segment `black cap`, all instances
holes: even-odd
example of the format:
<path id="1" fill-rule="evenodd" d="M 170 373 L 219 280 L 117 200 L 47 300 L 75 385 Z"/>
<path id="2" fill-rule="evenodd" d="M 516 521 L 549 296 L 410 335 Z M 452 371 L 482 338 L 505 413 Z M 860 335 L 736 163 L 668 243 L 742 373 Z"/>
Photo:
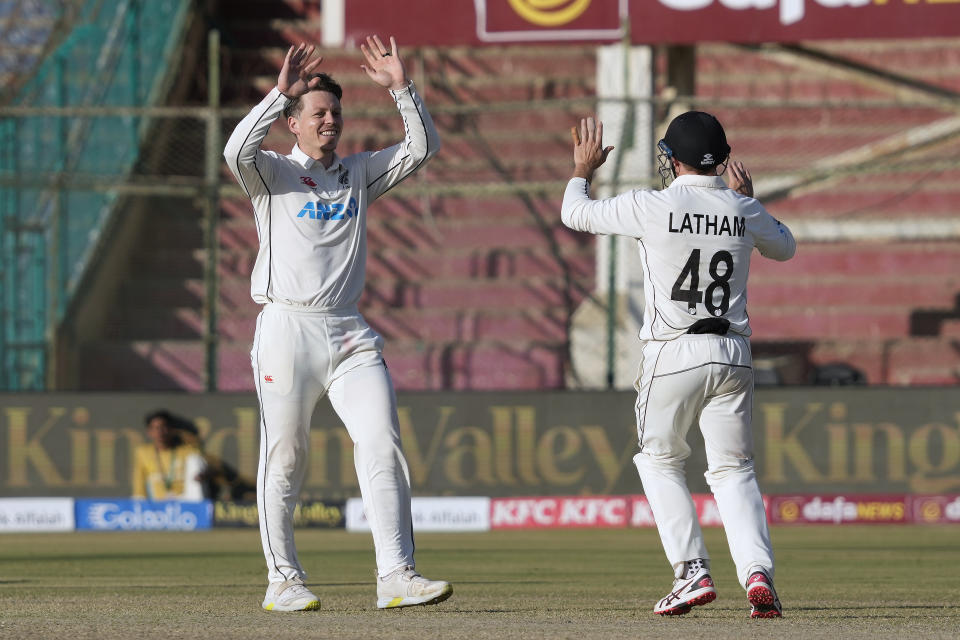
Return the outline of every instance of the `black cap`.
<path id="1" fill-rule="evenodd" d="M 670 123 L 663 140 L 672 152 L 672 156 L 681 162 L 695 168 L 704 169 L 721 164 L 726 160 L 730 152 L 730 147 L 727 143 L 724 131 L 719 121 L 712 114 L 696 111 L 689 111 L 678 116 Z"/>

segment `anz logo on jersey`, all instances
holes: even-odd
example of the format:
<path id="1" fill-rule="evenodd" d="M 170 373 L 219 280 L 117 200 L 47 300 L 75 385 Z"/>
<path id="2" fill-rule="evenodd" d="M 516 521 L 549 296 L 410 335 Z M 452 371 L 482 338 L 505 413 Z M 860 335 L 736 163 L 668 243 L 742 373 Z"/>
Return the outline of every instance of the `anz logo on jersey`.
<path id="1" fill-rule="evenodd" d="M 340 220 L 352 218 L 357 214 L 357 202 L 352 196 L 347 204 L 341 203 L 329 203 L 308 201 L 295 217 L 300 218 L 308 218 L 312 220 Z"/>

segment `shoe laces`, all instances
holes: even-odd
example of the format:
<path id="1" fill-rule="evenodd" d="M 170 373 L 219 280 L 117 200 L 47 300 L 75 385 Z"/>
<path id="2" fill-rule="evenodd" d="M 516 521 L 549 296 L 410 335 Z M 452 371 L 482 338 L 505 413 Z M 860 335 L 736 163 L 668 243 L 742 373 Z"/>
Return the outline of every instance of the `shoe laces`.
<path id="1" fill-rule="evenodd" d="M 416 571 L 414 567 L 410 566 L 406 566 L 401 568 L 394 572 L 394 576 L 404 582 L 411 582 L 428 583 L 429 581 Z"/>
<path id="2" fill-rule="evenodd" d="M 279 599 L 290 600 L 302 597 L 314 597 L 311 591 L 307 588 L 302 579 L 298 576 L 288 580 L 278 586 L 275 597 Z"/>
<path id="3" fill-rule="evenodd" d="M 675 588 L 682 584 L 688 586 L 694 586 L 696 578 L 709 575 L 709 573 L 704 567 L 682 578 L 675 578 L 674 583 Z"/>

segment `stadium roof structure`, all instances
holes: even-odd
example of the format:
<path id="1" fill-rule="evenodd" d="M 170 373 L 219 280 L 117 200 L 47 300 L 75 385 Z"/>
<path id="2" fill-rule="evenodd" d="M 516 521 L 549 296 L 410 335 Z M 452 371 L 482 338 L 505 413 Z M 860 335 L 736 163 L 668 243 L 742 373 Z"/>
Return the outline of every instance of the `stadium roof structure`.
<path id="1" fill-rule="evenodd" d="M 70 28 L 76 14 L 77 3 L 64 0 L 49 2 L 38 0 L 0 0 L 0 88 L 0 104 L 6 104 L 10 102 L 24 83 L 28 80 L 49 51 L 53 50 Z"/>

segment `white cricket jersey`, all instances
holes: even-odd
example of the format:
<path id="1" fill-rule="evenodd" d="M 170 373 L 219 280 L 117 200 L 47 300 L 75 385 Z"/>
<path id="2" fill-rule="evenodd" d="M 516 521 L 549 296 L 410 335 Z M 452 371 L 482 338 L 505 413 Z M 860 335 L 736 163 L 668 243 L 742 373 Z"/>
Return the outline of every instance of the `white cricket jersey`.
<path id="1" fill-rule="evenodd" d="M 365 282 L 367 205 L 415 171 L 440 148 L 439 136 L 412 82 L 404 90 L 390 91 L 403 119 L 406 137 L 401 143 L 379 151 L 358 153 L 344 158 L 336 157 L 328 170 L 296 146 L 288 156 L 259 148 L 270 127 L 290 101 L 276 87 L 240 122 L 228 140 L 224 153 L 228 166 L 253 203 L 260 247 L 251 277 L 251 295 L 258 304 L 273 302 L 320 309 L 342 309 L 356 306 Z"/>
<path id="2" fill-rule="evenodd" d="M 685 333 L 695 321 L 712 317 L 722 317 L 730 321 L 729 331 L 745 336 L 751 334 L 746 306 L 748 277 L 751 254 L 755 246 L 764 257 L 784 261 L 795 255 L 796 243 L 788 228 L 773 218 L 756 199 L 743 196 L 728 187 L 720 176 L 680 175 L 665 190 L 635 190 L 604 200 L 592 200 L 589 195 L 589 183 L 580 177 L 571 179 L 566 188 L 562 208 L 562 222 L 570 228 L 595 234 L 615 234 L 637 238 L 644 271 L 645 315 L 639 338 L 647 340 L 671 340 Z"/>

